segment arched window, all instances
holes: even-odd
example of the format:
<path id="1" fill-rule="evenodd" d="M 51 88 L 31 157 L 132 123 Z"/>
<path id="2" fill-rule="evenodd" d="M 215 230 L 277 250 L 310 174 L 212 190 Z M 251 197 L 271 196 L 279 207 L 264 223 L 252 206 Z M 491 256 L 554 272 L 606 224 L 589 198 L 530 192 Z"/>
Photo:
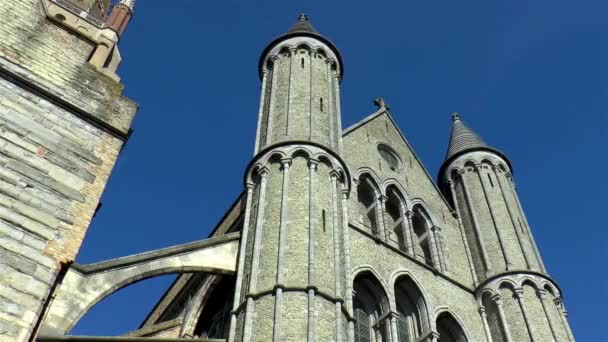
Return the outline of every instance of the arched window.
<path id="1" fill-rule="evenodd" d="M 355 342 L 386 342 L 390 333 L 390 324 L 386 315 L 389 311 L 387 297 L 383 289 L 375 277 L 370 272 L 368 272 L 358 275 L 354 281 L 353 287 L 355 295 L 353 300 L 355 321 L 354 328 Z"/>
<path id="2" fill-rule="evenodd" d="M 467 340 L 463 330 L 453 316 L 445 312 L 440 314 L 437 320 L 436 325 L 439 336 L 438 342 L 467 342 Z"/>
<path id="3" fill-rule="evenodd" d="M 417 239 L 417 242 L 414 247 L 416 257 L 424 261 L 428 266 L 434 266 L 431 251 L 431 224 L 427 214 L 422 207 L 416 206 L 414 209 L 414 214 L 412 220 L 413 230 Z"/>
<path id="4" fill-rule="evenodd" d="M 397 322 L 398 338 L 398 342 L 416 342 L 423 334 L 423 332 L 428 330 L 427 312 L 425 302 L 420 291 L 413 281 L 408 277 L 401 277 L 395 284 L 395 296 L 397 311 L 399 314 Z"/>
<path id="5" fill-rule="evenodd" d="M 205 298 L 201 314 L 193 335 L 204 338 L 216 338 L 220 339 L 228 337 L 228 332 L 230 321 L 230 313 L 232 308 L 234 292 L 235 281 L 234 277 L 224 276 L 219 280 L 214 287 Z"/>
<path id="6" fill-rule="evenodd" d="M 384 222 L 385 224 L 385 228 L 388 232 L 389 238 L 392 242 L 397 243 L 400 249 L 406 251 L 405 228 L 404 226 L 405 222 L 404 213 L 401 207 L 404 207 L 403 198 L 395 186 L 389 186 L 387 189 L 387 200 L 385 204 L 386 214 Z"/>
<path id="7" fill-rule="evenodd" d="M 377 148 L 379 153 L 383 160 L 387 163 L 389 167 L 392 171 L 396 171 L 399 169 L 400 163 L 400 159 L 398 155 L 393 149 L 386 145 L 382 144 L 380 144 Z"/>
<path id="8" fill-rule="evenodd" d="M 371 230 L 374 235 L 378 235 L 378 224 L 377 211 L 378 199 L 376 188 L 369 176 L 361 176 L 357 189 L 357 193 L 359 222 L 371 229 Z"/>

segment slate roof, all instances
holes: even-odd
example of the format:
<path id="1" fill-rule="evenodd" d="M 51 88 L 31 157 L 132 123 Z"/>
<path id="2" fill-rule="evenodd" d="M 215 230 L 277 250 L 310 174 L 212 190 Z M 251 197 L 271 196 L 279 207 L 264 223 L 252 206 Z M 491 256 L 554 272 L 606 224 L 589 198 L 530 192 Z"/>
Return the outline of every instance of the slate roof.
<path id="1" fill-rule="evenodd" d="M 308 16 L 304 14 L 300 14 L 300 15 L 297 22 L 288 30 L 288 33 L 303 32 L 318 34 L 318 32 L 312 25 L 309 20 Z"/>
<path id="2" fill-rule="evenodd" d="M 459 112 L 452 114 L 452 121 L 453 121 L 451 134 L 445 159 L 446 161 L 452 157 L 465 151 L 480 149 L 491 149 L 480 137 L 462 122 Z"/>

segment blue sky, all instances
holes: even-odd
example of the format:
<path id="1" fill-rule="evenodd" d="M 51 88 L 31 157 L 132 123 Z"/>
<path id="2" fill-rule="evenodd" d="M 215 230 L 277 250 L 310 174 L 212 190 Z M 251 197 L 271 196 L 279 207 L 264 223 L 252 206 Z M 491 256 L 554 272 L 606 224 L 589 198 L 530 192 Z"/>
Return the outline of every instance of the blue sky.
<path id="1" fill-rule="evenodd" d="M 603 310 L 608 303 L 607 228 L 606 220 L 608 113 L 608 20 L 608 2 L 604 0 L 567 1 L 557 0 L 515 1 L 208 1 L 138 1 L 135 17 L 120 44 L 123 61 L 120 71 L 128 95 L 141 105 L 130 141 L 121 156 L 102 199 L 103 206 L 89 230 L 77 261 L 88 263 L 205 238 L 242 189 L 242 174 L 253 152 L 260 87 L 257 71 L 258 56 L 269 41 L 286 31 L 301 11 L 308 14 L 316 28 L 336 44 L 344 58 L 345 76 L 342 85 L 342 111 L 345 128 L 374 111 L 373 98 L 382 96 L 390 106 L 397 122 L 432 175 L 436 174 L 444 156 L 449 133 L 451 112 L 460 111 L 465 121 L 489 143 L 501 149 L 513 162 L 520 197 L 550 275 L 561 285 L 577 341 L 608 341 Z M 116 293 L 93 308 L 74 329 L 73 334 L 116 335 L 136 328 L 173 278 L 169 276 L 143 281 Z"/>

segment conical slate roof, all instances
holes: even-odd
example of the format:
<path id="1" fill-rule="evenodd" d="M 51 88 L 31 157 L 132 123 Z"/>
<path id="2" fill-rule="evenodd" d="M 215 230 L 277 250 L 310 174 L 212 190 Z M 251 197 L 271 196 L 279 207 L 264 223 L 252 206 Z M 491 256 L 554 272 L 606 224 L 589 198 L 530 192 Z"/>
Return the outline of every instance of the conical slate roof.
<path id="1" fill-rule="evenodd" d="M 455 113 L 451 116 L 453 121 L 451 134 L 445 159 L 438 173 L 438 186 L 445 192 L 444 172 L 453 160 L 466 153 L 476 151 L 487 151 L 495 154 L 505 160 L 508 165 L 510 170 L 513 170 L 509 159 L 499 150 L 486 144 L 480 137 L 462 122 L 459 113 Z"/>
<path id="2" fill-rule="evenodd" d="M 288 30 L 288 33 L 303 32 L 311 33 L 315 34 L 319 34 L 317 30 L 313 27 L 309 20 L 308 16 L 304 14 L 300 14 L 300 15 L 297 22 Z"/>
<path id="3" fill-rule="evenodd" d="M 477 149 L 491 149 L 481 138 L 462 122 L 459 113 L 455 113 L 451 116 L 453 121 L 451 134 L 445 159 L 446 161 L 452 157 L 465 151 Z"/>

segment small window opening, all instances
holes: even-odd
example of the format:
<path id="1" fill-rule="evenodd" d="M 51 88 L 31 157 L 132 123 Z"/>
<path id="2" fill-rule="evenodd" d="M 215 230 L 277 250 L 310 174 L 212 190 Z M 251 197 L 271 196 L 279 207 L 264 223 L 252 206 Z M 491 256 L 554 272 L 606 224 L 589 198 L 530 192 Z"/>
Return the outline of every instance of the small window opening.
<path id="1" fill-rule="evenodd" d="M 301 68 L 304 68 L 305 67 L 305 63 L 304 58 L 301 58 Z"/>
<path id="2" fill-rule="evenodd" d="M 322 211 L 322 223 L 323 231 L 326 232 L 326 212 L 324 208 Z"/>
<path id="3" fill-rule="evenodd" d="M 320 111 L 322 112 L 324 111 L 324 107 L 323 98 L 320 98 Z"/>
<path id="4" fill-rule="evenodd" d="M 487 176 L 492 187 L 494 187 L 494 185 L 492 179 L 492 178 L 488 172 Z"/>

